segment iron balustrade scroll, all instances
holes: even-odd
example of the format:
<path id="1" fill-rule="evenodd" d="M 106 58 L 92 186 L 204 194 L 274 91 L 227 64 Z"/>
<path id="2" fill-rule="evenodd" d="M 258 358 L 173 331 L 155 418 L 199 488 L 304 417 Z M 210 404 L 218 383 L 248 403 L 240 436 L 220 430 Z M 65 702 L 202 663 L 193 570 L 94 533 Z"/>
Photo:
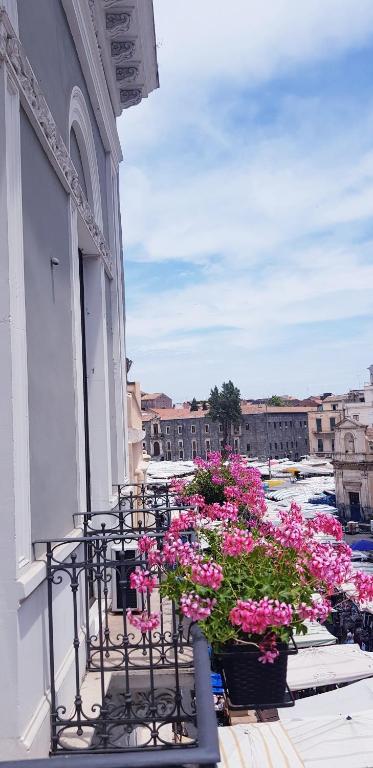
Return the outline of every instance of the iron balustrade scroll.
<path id="1" fill-rule="evenodd" d="M 82 768 L 87 765 L 91 768 L 174 768 L 178 766 L 186 768 L 215 768 L 220 759 L 217 729 L 216 717 L 212 702 L 209 656 L 207 643 L 198 627 L 194 626 L 191 631 L 193 643 L 195 698 L 195 711 L 198 739 L 195 745 L 179 745 L 178 749 L 168 748 L 149 750 L 140 749 L 128 750 L 123 756 L 123 750 L 109 751 L 94 754 L 91 750 L 85 754 L 76 749 L 73 754 L 67 752 L 53 756 L 53 768 Z M 46 768 L 47 758 L 0 762 L 3 768 Z"/>
<path id="2" fill-rule="evenodd" d="M 210 669 L 206 642 L 196 626 L 187 632 L 175 605 L 160 594 L 161 574 L 157 567 L 151 567 L 156 579 L 156 588 L 140 593 L 132 588 L 130 575 L 137 568 L 148 570 L 147 554 L 140 552 L 139 537 L 145 532 L 155 539 L 155 548 L 162 548 L 164 534 L 172 518 L 181 508 L 136 509 L 136 515 L 140 514 L 141 525 L 131 530 L 128 514 L 135 511 L 122 508 L 103 513 L 94 513 L 84 516 L 82 539 L 65 539 L 59 542 L 46 541 L 51 693 L 51 754 L 108 754 L 114 752 L 141 753 L 176 753 L 172 765 L 182 764 L 184 753 L 188 753 L 187 763 L 210 764 L 217 760 L 216 724 L 209 673 Z M 55 623 L 63 594 L 69 596 L 69 610 L 64 603 L 64 633 L 70 626 L 74 659 L 74 689 L 68 701 L 63 701 L 56 685 L 56 648 L 60 645 Z M 158 617 L 158 626 L 145 632 L 136 627 L 141 615 Z M 75 545 L 72 554 L 66 559 L 61 548 L 70 542 Z M 203 735 L 200 727 L 206 717 L 209 730 Z M 154 765 L 149 755 L 148 766 Z"/>
<path id="3" fill-rule="evenodd" d="M 139 484 L 124 484 L 115 486 L 116 490 L 117 506 L 118 509 L 124 508 L 135 509 L 138 507 L 143 508 L 149 508 L 166 507 L 171 506 L 174 500 L 174 495 L 168 484 L 145 483 Z"/>

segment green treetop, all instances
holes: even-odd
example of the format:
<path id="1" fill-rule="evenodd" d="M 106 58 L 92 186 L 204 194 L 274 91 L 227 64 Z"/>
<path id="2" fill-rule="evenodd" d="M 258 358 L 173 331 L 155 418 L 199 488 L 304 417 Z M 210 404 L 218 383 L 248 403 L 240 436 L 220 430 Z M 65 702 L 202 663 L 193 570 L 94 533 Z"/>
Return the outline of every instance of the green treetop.
<path id="1" fill-rule="evenodd" d="M 240 392 L 238 388 L 234 386 L 233 382 L 231 380 L 224 382 L 220 390 L 216 386 L 211 390 L 209 400 L 209 415 L 213 421 L 218 421 L 222 424 L 223 430 L 223 446 L 229 445 L 229 439 L 231 431 L 231 427 L 240 423 L 242 411 L 241 412 Z"/>

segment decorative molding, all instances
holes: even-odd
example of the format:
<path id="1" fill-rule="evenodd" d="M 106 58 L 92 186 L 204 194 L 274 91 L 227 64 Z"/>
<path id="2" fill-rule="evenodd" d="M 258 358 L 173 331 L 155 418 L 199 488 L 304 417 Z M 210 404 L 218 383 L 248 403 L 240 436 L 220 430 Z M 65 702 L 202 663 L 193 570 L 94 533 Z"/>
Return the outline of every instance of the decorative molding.
<path id="1" fill-rule="evenodd" d="M 0 123 L 2 127 L 0 139 L 0 223 L 3 278 L 1 288 L 2 317 L 1 322 L 2 375 L 1 395 L 3 408 L 2 425 L 4 447 L 1 471 L 6 473 L 0 479 L 3 489 L 3 499 L 7 499 L 6 514 L 12 527 L 11 532 L 5 528 L 4 536 L 9 542 L 9 555 L 14 541 L 14 564 L 19 572 L 31 561 L 31 522 L 29 434 L 28 380 L 24 267 L 23 221 L 20 134 L 20 106 L 19 91 L 3 66 L 0 70 Z M 0 16 L 0 33 L 2 60 L 6 57 L 6 42 Z"/>
<path id="2" fill-rule="evenodd" d="M 51 113 L 29 61 L 23 50 L 20 40 L 16 35 L 6 13 L 2 11 L 0 18 L 0 55 L 19 90 L 21 98 L 26 101 L 27 106 L 44 137 L 64 180 L 67 187 L 75 202 L 79 213 L 85 223 L 111 277 L 113 273 L 113 260 L 103 234 L 94 216 L 80 184 L 77 172 Z"/>
<path id="3" fill-rule="evenodd" d="M 90 98 L 104 146 L 106 151 L 112 155 L 114 165 L 117 169 L 122 158 L 122 153 L 116 126 L 114 109 L 102 61 L 103 57 L 100 45 L 93 22 L 92 15 L 94 11 L 94 0 L 61 0 L 71 32 L 87 86 Z"/>
<path id="4" fill-rule="evenodd" d="M 75 130 L 83 166 L 85 181 L 87 189 L 88 202 L 92 205 L 95 218 L 98 225 L 102 229 L 103 225 L 100 183 L 95 146 L 88 108 L 83 94 L 79 87 L 74 86 L 70 100 L 68 132 L 70 142 L 70 132 L 72 128 Z"/>
<path id="5" fill-rule="evenodd" d="M 116 67 L 116 78 L 117 82 L 131 82 L 131 83 L 137 79 L 139 72 L 139 64 L 132 64 L 134 65 Z"/>
<path id="6" fill-rule="evenodd" d="M 88 0 L 99 53 L 116 115 L 121 114 L 123 108 L 128 108 L 137 104 L 159 85 L 152 0 Z M 133 84 L 134 88 L 127 94 L 122 92 L 120 86 L 123 80 Z M 136 96 L 131 92 L 136 88 Z"/>
<path id="7" fill-rule="evenodd" d="M 126 107 L 132 106 L 136 105 L 140 103 L 142 99 L 142 94 L 141 89 L 137 88 L 135 89 L 120 89 L 120 98 L 121 104 Z"/>
<path id="8" fill-rule="evenodd" d="M 118 12 L 114 13 L 105 13 L 106 26 L 106 30 L 109 31 L 112 36 L 114 35 L 123 34 L 129 31 L 130 26 L 131 22 L 131 14 L 127 12 Z"/>
<path id="9" fill-rule="evenodd" d="M 127 40 L 125 41 L 111 41 L 110 49 L 113 60 L 115 65 L 120 64 L 129 60 L 132 59 L 136 52 L 136 40 Z"/>

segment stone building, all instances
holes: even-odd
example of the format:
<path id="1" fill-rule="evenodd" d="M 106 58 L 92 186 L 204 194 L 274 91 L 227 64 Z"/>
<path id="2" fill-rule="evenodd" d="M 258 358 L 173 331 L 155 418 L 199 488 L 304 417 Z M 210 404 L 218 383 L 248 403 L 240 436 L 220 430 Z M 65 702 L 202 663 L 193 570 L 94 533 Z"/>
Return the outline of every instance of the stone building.
<path id="1" fill-rule="evenodd" d="M 112 485 L 130 480 L 128 455 L 125 344 L 123 301 L 124 282 L 119 202 L 119 164 L 122 157 L 115 119 L 126 108 L 137 104 L 159 85 L 152 0 L 46 0 L 0 0 L 0 341 L 1 357 L 0 422 L 1 426 L 0 503 L 2 521 L 0 571 L 0 655 L 3 660 L 2 683 L 5 694 L 0 701 L 0 759 L 47 757 L 50 746 L 51 684 L 49 654 L 46 565 L 45 560 L 46 540 L 69 539 L 62 554 L 67 558 L 74 552 L 81 558 L 83 546 L 75 542 L 81 534 L 81 515 L 90 510 L 107 511 L 112 505 Z M 75 678 L 72 636 L 67 620 L 72 592 L 66 581 L 59 586 L 54 615 L 56 696 L 63 690 L 66 700 L 74 702 Z M 80 654 L 84 654 L 83 634 L 88 629 L 79 604 Z"/>
<path id="2" fill-rule="evenodd" d="M 128 447 L 129 467 L 128 471 L 129 477 L 135 484 L 140 484 L 146 482 L 146 475 L 149 458 L 143 450 L 143 442 L 145 435 L 142 424 L 141 397 L 140 382 L 127 382 L 127 389 L 128 423 Z"/>
<path id="3" fill-rule="evenodd" d="M 335 448 L 333 459 L 335 477 L 336 499 L 338 509 L 345 519 L 360 520 L 369 520 L 373 515 L 373 428 L 363 424 L 349 417 L 344 417 L 335 429 Z"/>
<path id="4" fill-rule="evenodd" d="M 233 450 L 253 458 L 257 457 L 265 459 L 289 457 L 296 460 L 309 452 L 308 418 L 309 408 L 298 408 L 255 406 L 243 404 L 241 421 L 239 425 L 232 428 L 231 443 Z M 221 450 L 223 446 L 223 428 L 219 423 L 213 422 L 206 411 L 175 408 L 171 409 L 154 409 L 143 414 L 143 424 L 145 435 L 143 446 L 154 460 L 168 460 L 193 459 L 198 456 L 205 457 L 208 452 Z"/>
<path id="5" fill-rule="evenodd" d="M 310 411 L 309 416 L 310 446 L 310 453 L 317 456 L 331 458 L 335 450 L 335 430 L 339 423 L 347 416 L 357 422 L 367 425 L 373 425 L 373 366 L 369 366 L 370 381 L 364 385 L 364 389 L 354 389 L 345 394 L 339 395 L 331 395 L 323 399 L 322 403 L 317 407 L 317 411 Z"/>
<path id="6" fill-rule="evenodd" d="M 335 448 L 335 429 L 337 425 L 343 417 L 344 411 L 344 405 L 348 395 L 330 395 L 313 411 L 309 411 L 309 425 L 310 455 L 315 455 L 320 457 L 331 458 Z"/>
<path id="7" fill-rule="evenodd" d="M 163 393 L 142 393 L 141 397 L 142 409 L 145 410 L 163 408 L 172 408 L 173 405 L 172 400 L 170 397 Z"/>

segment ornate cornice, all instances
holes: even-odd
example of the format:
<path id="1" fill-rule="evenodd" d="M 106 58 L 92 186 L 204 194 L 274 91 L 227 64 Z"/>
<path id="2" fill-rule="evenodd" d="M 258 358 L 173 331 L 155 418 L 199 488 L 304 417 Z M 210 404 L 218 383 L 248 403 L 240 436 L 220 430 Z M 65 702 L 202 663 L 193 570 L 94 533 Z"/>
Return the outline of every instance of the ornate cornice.
<path id="1" fill-rule="evenodd" d="M 103 234 L 93 215 L 92 211 L 79 182 L 79 178 L 68 151 L 57 128 L 51 112 L 27 57 L 5 11 L 0 11 L 0 62 L 4 62 L 27 108 L 28 113 L 32 115 L 60 172 L 65 187 L 72 196 L 79 212 L 87 227 L 104 262 L 108 273 L 112 276 L 114 272 L 113 260 Z"/>
<path id="2" fill-rule="evenodd" d="M 152 0 L 89 0 L 89 6 L 99 52 L 116 115 L 120 114 L 123 108 L 128 108 L 137 104 L 159 85 L 158 76 Z"/>

